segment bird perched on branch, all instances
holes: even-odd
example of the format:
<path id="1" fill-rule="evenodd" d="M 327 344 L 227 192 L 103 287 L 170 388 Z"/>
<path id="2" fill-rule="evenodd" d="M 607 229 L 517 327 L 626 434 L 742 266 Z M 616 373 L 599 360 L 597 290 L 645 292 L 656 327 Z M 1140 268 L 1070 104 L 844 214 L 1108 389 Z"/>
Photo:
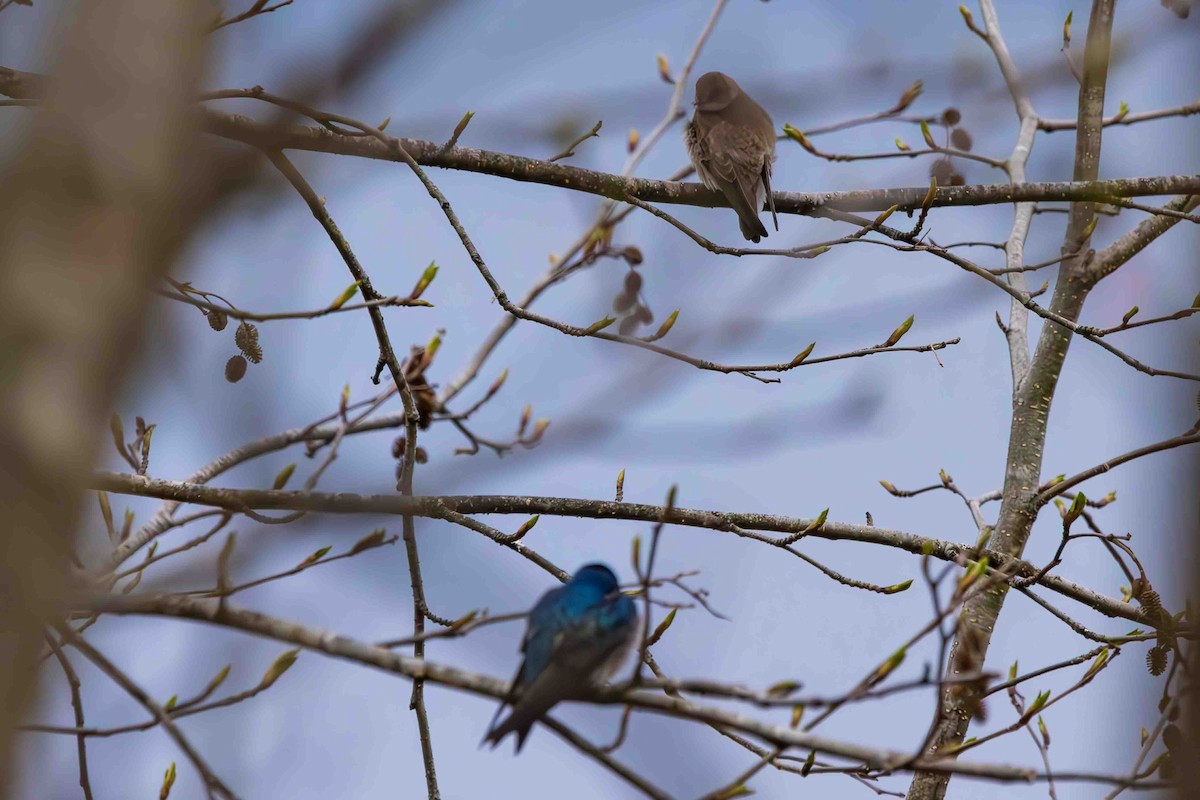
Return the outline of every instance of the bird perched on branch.
<path id="1" fill-rule="evenodd" d="M 775 153 L 776 136 L 773 122 L 765 110 L 744 92 L 732 78 L 720 72 L 708 72 L 696 81 L 694 116 L 685 129 L 685 139 L 691 161 L 703 183 L 710 188 L 722 192 L 738 215 L 741 232 L 746 239 L 756 243 L 769 234 L 758 216 L 766 200 L 778 232 L 778 222 L 771 191 L 770 179 Z"/>
<path id="2" fill-rule="evenodd" d="M 558 702 L 583 696 L 614 674 L 632 647 L 636 637 L 638 614 L 632 600 L 621 593 L 614 573 L 604 564 L 588 564 L 580 569 L 567 583 L 544 594 L 531 611 L 522 647 L 523 661 L 514 679 L 508 696 L 497 711 L 483 741 L 495 746 L 510 732 L 516 732 L 516 752 L 520 752 L 533 724 Z M 500 714 L 510 704 L 513 710 L 504 721 L 497 725 Z"/>

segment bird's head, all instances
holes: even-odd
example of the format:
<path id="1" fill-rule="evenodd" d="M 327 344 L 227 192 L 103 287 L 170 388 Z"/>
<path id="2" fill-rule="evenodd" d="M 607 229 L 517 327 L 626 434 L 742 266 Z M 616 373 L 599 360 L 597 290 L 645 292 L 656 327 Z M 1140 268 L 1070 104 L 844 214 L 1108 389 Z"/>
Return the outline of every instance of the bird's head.
<path id="1" fill-rule="evenodd" d="M 607 595 L 617 591 L 619 586 L 616 576 L 610 568 L 605 565 L 597 563 L 591 563 L 580 568 L 571 579 L 571 583 L 588 586 L 593 588 L 603 595 Z"/>
<path id="2" fill-rule="evenodd" d="M 737 83 L 731 78 L 722 72 L 707 72 L 696 81 L 695 100 L 694 104 L 697 110 L 704 112 L 714 112 L 721 111 L 734 101 L 741 91 Z"/>

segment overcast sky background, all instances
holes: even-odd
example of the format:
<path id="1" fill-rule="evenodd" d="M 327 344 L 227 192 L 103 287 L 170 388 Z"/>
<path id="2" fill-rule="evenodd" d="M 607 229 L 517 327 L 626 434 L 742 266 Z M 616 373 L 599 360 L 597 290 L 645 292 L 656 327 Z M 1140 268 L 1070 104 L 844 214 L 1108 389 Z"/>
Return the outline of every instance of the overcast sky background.
<path id="1" fill-rule="evenodd" d="M 1008 297 L 938 258 L 861 245 L 808 260 L 712 257 L 661 221 L 635 212 L 614 238 L 644 251 L 645 294 L 658 319 L 681 309 L 667 345 L 723 363 L 785 362 L 815 339 L 817 356 L 878 344 L 910 313 L 917 318 L 904 344 L 963 339 L 940 354 L 894 354 L 796 369 L 777 386 L 694 369 L 649 353 L 522 323 L 504 342 L 459 403 L 471 404 L 506 367 L 507 385 L 474 421 L 481 436 L 509 438 L 526 401 L 552 422 L 542 446 L 505 457 L 452 455 L 462 437 L 442 424 L 420 437 L 431 458 L 415 472 L 418 494 L 528 494 L 608 499 L 623 468 L 626 500 L 658 504 L 673 483 L 684 507 L 762 512 L 863 522 L 964 542 L 976 538 L 967 510 L 947 492 L 896 500 L 877 485 L 882 478 L 909 489 L 935 482 L 942 467 L 972 496 L 1001 485 L 1011 391 L 1006 348 L 993 313 L 1008 314 Z M 646 133 L 662 118 L 671 90 L 656 74 L 656 52 L 679 70 L 710 11 L 712 2 L 444 2 L 352 89 L 321 101 L 321 107 L 376 123 L 390 116 L 389 133 L 444 141 L 465 110 L 477 112 L 461 143 L 542 158 L 562 150 L 561 130 L 581 133 L 603 119 L 602 135 L 583 144 L 570 164 L 619 172 L 630 127 Z M 733 2 L 695 68 L 729 72 L 783 124 L 803 129 L 888 108 L 915 78 L 926 82 L 915 113 L 958 107 L 979 153 L 1007 158 L 1017 121 L 988 49 L 964 28 L 955 3 Z M 818 695 L 844 693 L 929 619 L 924 588 L 884 598 L 839 585 L 779 550 L 708 530 L 667 528 L 658 555 L 661 574 L 693 569 L 727 622 L 695 609 L 682 613 L 655 652 L 668 674 L 766 685 L 790 677 Z M 260 326 L 265 358 L 236 386 L 221 379 L 233 332 L 214 333 L 196 311 L 161 300 L 117 412 L 157 423 L 151 473 L 179 480 L 229 448 L 330 414 L 345 383 L 355 400 L 369 397 L 377 347 L 365 313 Z M 180 722 L 219 775 L 245 797 L 418 797 L 425 790 L 408 682 L 306 652 L 278 685 L 252 701 Z M 425 296 L 436 309 L 389 309 L 386 319 L 397 350 L 448 330 L 430 380 L 451 381 L 502 315 L 442 214 L 404 166 L 299 153 L 296 157 L 382 294 L 406 294 L 430 260 L 442 270 Z M 280 177 L 264 173 L 261 189 L 235 197 L 193 241 L 173 275 L 258 312 L 324 307 L 351 281 L 332 244 Z M 1187 429 L 1196 419 L 1195 388 L 1137 374 L 1097 346 L 1074 342 L 1053 408 L 1044 474 L 1071 473 Z M 628 786 L 542 729 L 520 754 L 476 749 L 494 702 L 432 686 L 426 689 L 443 797 L 634 797 Z M 592 221 L 598 198 L 464 172 L 431 171 L 509 296 L 519 296 Z M 211 87 L 334 85 L 336 67 L 379 4 L 298 0 L 291 6 L 216 35 Z M 403 549 L 397 545 L 246 592 L 238 604 L 372 641 L 410 631 L 411 599 Z M 188 623 L 108 618 L 89 637 L 159 699 L 196 693 L 225 663 L 234 663 L 227 690 L 250 688 L 283 646 Z M 1143 646 L 1130 646 L 1092 686 L 1048 712 L 1053 769 L 1125 772 L 1134 763 L 1141 726 L 1153 727 L 1161 682 L 1146 675 Z M 1194 533 L 1194 491 L 1177 450 L 1124 467 L 1082 487 L 1093 498 L 1116 489 L 1120 500 L 1099 514 L 1107 531 L 1134 534 L 1133 544 L 1170 609 L 1182 604 L 1180 543 Z M 498 613 L 527 609 L 554 581 L 524 559 L 458 527 L 417 520 L 427 595 L 434 612 L 454 618 L 479 607 Z M 1150 0 L 1121 3 L 1106 108 L 1141 111 L 1195 100 L 1198 20 L 1180 21 Z M 674 796 L 696 796 L 732 780 L 754 757 L 703 726 L 637 715 L 619 758 Z M 1135 303 L 1147 317 L 1186 307 L 1197 290 L 1195 226 L 1182 225 L 1096 289 L 1081 321 L 1110 327 Z M 1085 38 L 1087 3 L 999 2 L 1002 29 L 1042 116 L 1073 117 L 1077 93 L 1059 52 L 1062 20 L 1073 8 L 1077 54 Z M 88 742 L 97 797 L 153 797 L 171 760 L 180 763 L 174 798 L 200 797 L 202 783 L 168 737 L 159 730 Z M 277 572 L 327 543 L 339 550 L 379 525 L 399 534 L 398 518 L 311 517 L 286 527 L 239 522 L 238 579 Z M 1105 131 L 1101 178 L 1200 172 L 1195 117 Z M 1087 651 L 1093 646 L 1020 596 L 1009 597 L 986 666 L 1002 674 L 1018 658 L 1024 671 Z M 926 185 L 928 160 L 829 164 L 781 141 L 775 188 L 821 190 Z M 631 580 L 630 541 L 648 525 L 545 518 L 524 542 L 567 570 L 600 559 Z M 928 690 L 844 709 L 817 730 L 823 735 L 882 747 L 915 748 L 935 705 Z M 44 2 L 0 15 L 0 64 L 45 70 L 62 3 Z M 537 311 L 583 326 L 606 315 L 626 267 L 607 260 L 545 296 Z M 348 439 L 322 490 L 393 493 L 391 432 Z M 806 539 L 803 552 L 854 578 L 888 584 L 919 577 L 919 559 L 895 550 Z M 516 667 L 521 628 L 510 623 L 429 647 L 429 659 L 507 678 Z M 78 796 L 74 740 L 27 737 L 21 797 Z M 1155 366 L 1187 370 L 1194 363 L 1195 319 L 1118 336 L 1114 343 Z M 1011 207 L 933 211 L 929 224 L 938 241 L 1003 240 L 1011 223 Z M 761 796 L 874 797 L 846 776 L 806 778 L 766 771 L 753 780 Z M 1115 597 L 1124 578 L 1099 545 L 1073 544 L 1059 573 Z M 144 712 L 81 662 L 89 725 L 141 721 Z M 216 542 L 148 574 L 139 592 L 211 583 Z M 819 139 L 820 147 L 837 152 L 888 152 L 896 135 L 918 146 L 917 129 L 889 123 Z M 1070 179 L 1073 133 L 1039 134 L 1028 172 L 1032 180 Z M 290 461 L 312 469 L 298 448 L 234 469 L 217 485 L 261 488 Z M 670 211 L 719 243 L 741 245 L 732 211 L 676 207 Z M 845 226 L 786 215 L 765 245 L 792 246 L 844 233 Z M 1034 745 L 1021 732 L 975 751 L 973 759 L 1041 766 Z M 1026 256 L 1030 263 L 1058 256 L 1064 216 L 1035 216 Z M 616 732 L 617 710 L 569 707 L 557 714 L 596 742 Z M 664 178 L 687 161 L 678 126 L 642 165 L 639 175 Z M 955 778 L 950 797 L 1045 797 L 1045 786 L 1000 787 Z M 68 725 L 69 697 L 52 668 L 34 716 Z M 1046 562 L 1059 541 L 1052 510 L 1038 525 L 1025 557 Z M 1101 220 L 1092 245 L 1099 249 L 1141 219 L 1131 212 Z M 1011 724 L 1014 710 L 999 696 L 973 736 Z M 1132 627 L 1061 602 L 1089 627 L 1116 635 Z M 23 111 L 0 115 L 0 158 L 10 155 Z M 1030 682 L 1026 694 L 1069 687 L 1079 668 Z M 1002 181 L 1003 173 L 973 162 L 960 166 L 970 184 Z M 896 679 L 917 677 L 933 649 L 911 652 Z M 1098 797 L 1098 787 L 1062 784 L 1059 798 Z M 1001 266 L 1000 252 L 975 248 L 970 255 L 986 266 Z M 98 516 L 84 536 L 101 548 Z M 132 503 L 143 522 L 156 504 Z M 486 520 L 510 531 L 524 520 Z M 172 531 L 161 547 L 195 534 Z"/>

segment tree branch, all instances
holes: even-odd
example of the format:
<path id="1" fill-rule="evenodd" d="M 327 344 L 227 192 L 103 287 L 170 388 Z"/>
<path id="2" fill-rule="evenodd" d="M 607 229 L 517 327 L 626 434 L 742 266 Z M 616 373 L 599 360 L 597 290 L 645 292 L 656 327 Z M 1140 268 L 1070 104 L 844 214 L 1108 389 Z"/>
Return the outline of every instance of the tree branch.
<path id="1" fill-rule="evenodd" d="M 99 596 L 75 600 L 75 605 L 104 613 L 154 615 L 193 619 L 279 640 L 413 679 L 418 679 L 498 699 L 508 697 L 508 682 L 419 659 L 410 658 L 341 635 L 227 605 L 221 610 L 216 600 L 201 600 L 167 596 Z M 870 748 L 806 734 L 790 727 L 775 726 L 741 714 L 643 690 L 623 690 L 612 686 L 599 689 L 589 701 L 606 705 L 630 705 L 646 711 L 737 730 L 784 748 L 801 748 L 837 756 L 874 769 L 919 769 L 958 774 L 1004 782 L 1025 782 L 1045 779 L 1045 774 L 1025 767 L 952 761 L 948 759 L 924 759 L 913 762 L 911 754 Z M 1131 781 L 1126 777 L 1087 773 L 1055 775 L 1056 780 L 1076 780 L 1117 785 L 1134 784 L 1148 789 L 1153 784 Z"/>
<path id="2" fill-rule="evenodd" d="M 569 498 L 525 496 L 441 496 L 365 495 L 230 489 L 170 481 L 123 473 L 99 472 L 92 475 L 92 489 L 219 507 L 235 511 L 250 509 L 303 511 L 342 514 L 410 514 L 429 518 L 450 519 L 470 514 L 504 514 L 561 516 L 655 522 L 663 517 L 662 506 Z M 713 511 L 676 508 L 670 513 L 670 524 L 727 532 L 777 547 L 780 540 L 755 531 L 767 531 L 839 541 L 843 540 L 890 546 L 918 555 L 927 553 L 946 562 L 975 557 L 976 547 L 869 525 L 855 525 L 827 520 L 815 527 L 815 520 L 757 513 Z M 1047 588 L 1075 600 L 1107 616 L 1151 624 L 1136 607 L 1092 591 L 1054 575 L 1044 575 L 1039 582 Z M 995 549 L 984 551 L 994 568 L 1005 568 L 1014 558 Z M 1011 571 L 1015 577 L 1031 577 L 1039 571 L 1033 564 L 1021 561 Z"/>

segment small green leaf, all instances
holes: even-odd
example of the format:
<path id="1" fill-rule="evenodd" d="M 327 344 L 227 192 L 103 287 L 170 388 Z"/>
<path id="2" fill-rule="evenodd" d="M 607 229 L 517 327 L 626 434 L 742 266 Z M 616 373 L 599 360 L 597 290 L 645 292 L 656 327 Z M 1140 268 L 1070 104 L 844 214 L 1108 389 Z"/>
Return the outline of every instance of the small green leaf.
<path id="1" fill-rule="evenodd" d="M 1110 656 L 1110 650 L 1106 647 L 1100 652 L 1092 662 L 1082 679 L 1083 683 L 1089 681 L 1102 669 L 1106 666 Z"/>
<path id="2" fill-rule="evenodd" d="M 1072 523 L 1082 514 L 1086 506 L 1087 498 L 1083 492 L 1078 492 L 1064 516 L 1064 524 L 1069 526 Z"/>
<path id="3" fill-rule="evenodd" d="M 172 695 L 166 702 L 163 706 L 163 710 L 166 712 L 169 712 L 174 709 L 178 701 L 178 695 Z"/>
<path id="4" fill-rule="evenodd" d="M 665 82 L 673 85 L 675 82 L 670 74 L 668 61 L 664 54 L 660 53 L 656 55 L 656 62 L 660 78 Z"/>
<path id="5" fill-rule="evenodd" d="M 283 468 L 277 475 L 274 480 L 272 489 L 277 491 L 283 489 L 286 485 L 295 471 L 296 467 L 296 463 L 291 463 Z"/>
<path id="6" fill-rule="evenodd" d="M 457 619 L 452 621 L 449 627 L 452 630 L 459 630 L 473 621 L 479 616 L 479 610 L 473 610 Z"/>
<path id="7" fill-rule="evenodd" d="M 98 490 L 97 494 L 98 500 L 106 528 L 111 539 L 115 535 L 115 531 L 112 512 L 107 492 Z"/>
<path id="8" fill-rule="evenodd" d="M 227 664 L 222 668 L 206 687 L 204 693 L 206 695 L 210 694 L 216 690 L 225 681 L 231 670 L 231 664 Z"/>
<path id="9" fill-rule="evenodd" d="M 816 752 L 812 750 L 801 768 L 801 777 L 807 777 L 811 771 L 815 763 L 815 758 Z"/>
<path id="10" fill-rule="evenodd" d="M 509 371 L 506 367 L 496 380 L 489 388 L 487 392 L 487 396 L 492 396 L 499 391 L 507 379 Z"/>
<path id="11" fill-rule="evenodd" d="M 356 281 L 345 289 L 342 292 L 329 306 L 327 310 L 335 310 L 340 308 L 353 297 L 358 293 L 360 283 Z"/>
<path id="12" fill-rule="evenodd" d="M 823 527 L 828 517 L 829 509 L 825 507 L 818 515 L 815 519 L 804 528 L 803 533 L 807 534 L 816 531 Z"/>
<path id="13" fill-rule="evenodd" d="M 457 124 L 452 134 L 451 140 L 456 141 L 466 128 L 470 122 L 474 115 L 475 111 L 467 111 Z"/>
<path id="14" fill-rule="evenodd" d="M 907 152 L 911 150 L 910 146 L 909 146 L 902 140 L 898 136 L 895 139 L 895 145 L 899 151 L 903 152 Z"/>
<path id="15" fill-rule="evenodd" d="M 1140 308 L 1136 305 L 1126 312 L 1122 319 L 1122 325 L 1128 325 L 1129 321 L 1139 312 Z"/>
<path id="16" fill-rule="evenodd" d="M 797 366 L 803 362 L 812 352 L 815 347 L 815 341 L 814 341 L 792 359 L 788 366 Z"/>
<path id="17" fill-rule="evenodd" d="M 784 124 L 783 131 L 786 136 L 799 144 L 808 152 L 813 153 L 817 152 L 805 134 L 801 131 L 788 124 Z"/>
<path id="18" fill-rule="evenodd" d="M 892 114 L 897 114 L 907 109 L 923 92 L 923 81 L 918 79 L 911 84 L 906 88 L 897 102 L 888 112 Z"/>
<path id="19" fill-rule="evenodd" d="M 421 277 L 410 294 L 410 299 L 415 299 L 419 298 L 432 282 L 438 273 L 438 268 L 435 262 L 431 262 L 424 271 Z"/>
<path id="20" fill-rule="evenodd" d="M 176 762 L 172 762 L 165 772 L 160 792 L 160 796 L 159 800 L 166 800 L 169 796 L 176 778 Z"/>
<path id="21" fill-rule="evenodd" d="M 670 627 L 676 617 L 677 609 L 672 608 L 663 620 L 658 624 L 648 640 L 646 646 L 649 647 L 658 643 L 662 636 Z"/>
<path id="22" fill-rule="evenodd" d="M 893 214 L 899 209 L 899 205 L 892 205 L 887 209 L 880 213 L 871 224 L 870 229 L 878 229 Z"/>
<path id="23" fill-rule="evenodd" d="M 583 331 L 583 335 L 591 335 L 600 331 L 608 327 L 614 323 L 617 319 L 607 316 L 592 324 Z"/>
<path id="24" fill-rule="evenodd" d="M 440 349 L 443 340 L 442 337 L 443 330 L 439 330 L 429 341 L 425 347 L 425 354 L 423 359 L 426 369 L 431 364 L 434 358 Z"/>
<path id="25" fill-rule="evenodd" d="M 642 338 L 644 342 L 653 342 L 662 338 L 671 330 L 677 319 L 680 311 L 676 309 L 667 317 L 656 332 L 651 336 Z"/>
<path id="26" fill-rule="evenodd" d="M 300 649 L 296 648 L 284 652 L 273 662 L 264 675 L 260 683 L 260 687 L 264 689 L 270 687 L 296 662 Z"/>
<path id="27" fill-rule="evenodd" d="M 775 683 L 767 688 L 766 693 L 769 697 L 776 698 L 785 698 L 802 688 L 802 684 L 793 680 L 785 680 Z"/>
<path id="28" fill-rule="evenodd" d="M 1020 723 L 1025 724 L 1044 707 L 1046 706 L 1051 694 L 1050 690 L 1038 694 L 1020 718 Z"/>
<path id="29" fill-rule="evenodd" d="M 902 647 L 894 653 L 874 671 L 867 681 L 868 685 L 873 685 L 884 679 L 893 671 L 902 664 L 906 656 L 906 648 Z"/>
<path id="30" fill-rule="evenodd" d="M 896 594 L 907 590 L 913 583 L 913 578 L 900 583 L 885 587 L 882 592 L 884 594 Z"/>
<path id="31" fill-rule="evenodd" d="M 303 567 L 316 563 L 322 558 L 331 550 L 331 546 L 325 546 L 317 550 L 302 561 L 298 566 Z"/>
<path id="32" fill-rule="evenodd" d="M 540 515 L 535 515 L 521 525 L 519 529 L 512 535 L 511 539 L 513 540 L 520 539 L 536 526 L 540 518 Z"/>
<path id="33" fill-rule="evenodd" d="M 914 321 L 915 316 L 911 315 L 895 329 L 884 343 L 883 347 L 890 347 L 899 342 L 902 337 L 906 334 L 911 327 Z"/>
<path id="34" fill-rule="evenodd" d="M 929 126 L 927 120 L 920 120 L 920 128 L 922 136 L 927 146 L 931 149 L 935 150 L 939 149 L 933 137 Z"/>
<path id="35" fill-rule="evenodd" d="M 385 529 L 379 528 L 359 539 L 350 549 L 349 554 L 353 555 L 363 551 L 383 545 L 386 533 Z"/>

